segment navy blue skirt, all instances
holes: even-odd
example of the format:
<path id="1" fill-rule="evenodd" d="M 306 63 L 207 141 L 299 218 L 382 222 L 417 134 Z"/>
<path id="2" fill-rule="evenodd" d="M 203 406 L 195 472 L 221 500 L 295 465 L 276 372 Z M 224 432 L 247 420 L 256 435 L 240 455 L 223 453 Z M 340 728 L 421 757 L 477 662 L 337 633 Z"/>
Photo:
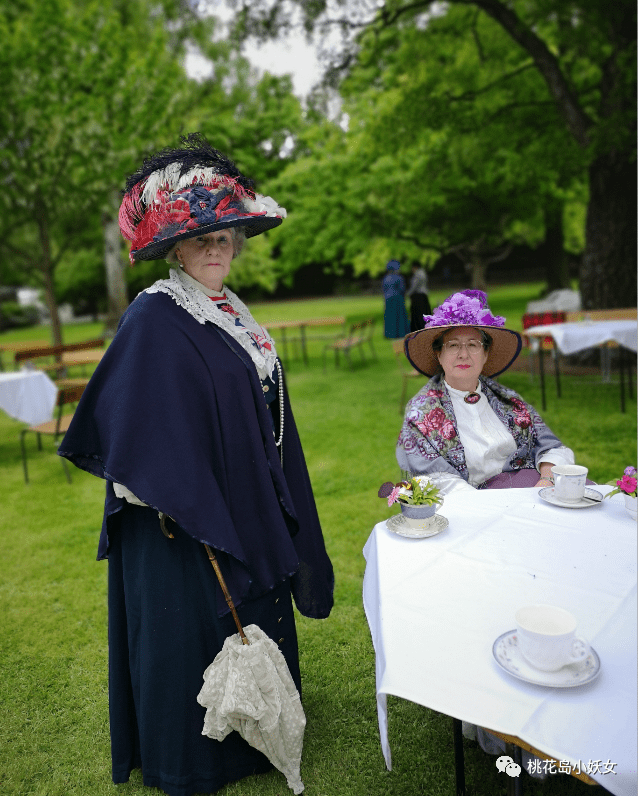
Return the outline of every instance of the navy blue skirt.
<path id="1" fill-rule="evenodd" d="M 384 323 L 384 334 L 387 339 L 396 339 L 404 337 L 410 330 L 410 325 L 408 319 L 403 296 L 392 296 L 385 301 Z"/>
<path id="2" fill-rule="evenodd" d="M 206 710 L 195 701 L 203 683 L 203 673 L 221 649 L 226 638 L 237 631 L 231 614 L 219 618 L 216 613 L 218 582 L 204 547 L 172 522 L 167 523 L 175 538 L 166 538 L 160 529 L 158 515 L 152 509 L 128 504 L 109 521 L 109 702 L 113 783 L 128 782 L 132 769 L 141 767 L 145 785 L 159 788 L 171 796 L 213 793 L 231 781 L 270 770 L 272 766 L 263 754 L 248 745 L 235 731 L 220 742 L 201 735 Z M 285 581 L 270 593 L 237 608 L 242 625 L 256 624 L 278 643 L 301 694 L 296 631 L 289 582 Z"/>

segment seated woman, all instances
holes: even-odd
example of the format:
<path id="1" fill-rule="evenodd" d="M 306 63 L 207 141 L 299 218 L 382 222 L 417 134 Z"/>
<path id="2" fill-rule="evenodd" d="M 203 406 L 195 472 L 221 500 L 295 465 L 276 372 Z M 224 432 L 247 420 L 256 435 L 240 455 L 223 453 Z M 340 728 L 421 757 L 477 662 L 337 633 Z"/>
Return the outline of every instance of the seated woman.
<path id="1" fill-rule="evenodd" d="M 428 474 L 446 494 L 460 489 L 550 486 L 552 482 L 551 468 L 555 465 L 574 463 L 574 455 L 548 428 L 534 409 L 514 391 L 493 380 L 513 363 L 521 350 L 521 338 L 517 332 L 504 328 L 505 319 L 490 313 L 485 292 L 468 289 L 452 295 L 436 308 L 433 315 L 424 317 L 425 328 L 406 336 L 405 354 L 415 368 L 431 378 L 407 405 L 396 452 L 400 468 L 413 474 Z"/>
<path id="2" fill-rule="evenodd" d="M 505 319 L 490 313 L 485 292 L 467 289 L 449 297 L 429 316 L 424 316 L 425 328 L 407 336 L 405 342 L 406 355 L 414 367 L 432 379 L 407 404 L 396 452 L 400 468 L 413 474 L 426 474 L 447 494 L 457 490 L 551 486 L 553 465 L 574 464 L 574 455 L 548 428 L 534 409 L 514 391 L 493 380 L 513 363 L 521 349 L 521 338 L 517 332 L 504 328 Z M 477 740 L 486 753 L 504 754 L 505 743 L 482 728 L 463 722 L 463 735 Z M 535 757 L 523 750 L 523 764 Z"/>

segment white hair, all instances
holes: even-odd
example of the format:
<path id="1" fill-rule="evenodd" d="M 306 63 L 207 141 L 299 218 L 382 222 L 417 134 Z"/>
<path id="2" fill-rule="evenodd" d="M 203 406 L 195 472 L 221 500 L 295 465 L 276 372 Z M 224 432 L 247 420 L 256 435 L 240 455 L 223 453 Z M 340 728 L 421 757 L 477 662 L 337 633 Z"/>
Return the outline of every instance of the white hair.
<path id="1" fill-rule="evenodd" d="M 242 251 L 246 238 L 245 229 L 241 226 L 232 226 L 227 228 L 231 233 L 233 244 L 233 259 L 237 257 Z M 172 265 L 179 265 L 179 261 L 177 255 L 177 251 L 182 241 L 180 241 L 173 246 L 166 255 L 165 260 Z"/>

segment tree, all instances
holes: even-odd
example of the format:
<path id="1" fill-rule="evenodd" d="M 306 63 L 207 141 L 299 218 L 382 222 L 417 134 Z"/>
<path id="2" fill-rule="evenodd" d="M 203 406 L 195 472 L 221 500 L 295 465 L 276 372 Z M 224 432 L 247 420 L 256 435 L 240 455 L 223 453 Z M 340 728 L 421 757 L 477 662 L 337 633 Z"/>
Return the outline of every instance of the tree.
<path id="1" fill-rule="evenodd" d="M 0 28 L 3 43 L 0 58 L 3 110 L 0 120 L 0 156 L 4 173 L 0 241 L 4 254 L 21 260 L 24 271 L 39 274 L 51 316 L 53 342 L 62 342 L 54 291 L 53 270 L 67 251 L 73 248 L 88 221 L 107 204 L 114 183 L 118 185 L 131 161 L 165 134 L 185 98 L 183 70 L 168 48 L 168 28 L 160 7 L 120 2 L 73 2 L 69 0 L 30 0 L 15 8 L 7 3 L 0 12 Z"/>
<path id="2" fill-rule="evenodd" d="M 543 235 L 546 208 L 550 207 L 560 226 L 562 205 L 580 187 L 577 178 L 583 167 L 581 153 L 555 121 L 555 107 L 544 97 L 542 84 L 528 61 L 523 63 L 505 35 L 489 20 L 468 9 L 455 8 L 443 18 L 432 21 L 425 30 L 407 24 L 361 40 L 359 54 L 341 88 L 349 123 L 347 132 L 327 123 L 316 129 L 308 149 L 313 154 L 291 165 L 282 176 L 283 192 L 295 196 L 289 229 L 281 246 L 283 259 L 313 258 L 332 262 L 353 262 L 356 272 L 377 273 L 391 256 L 422 261 L 452 251 L 465 262 L 476 287 L 485 287 L 487 265 L 506 256 L 514 242 L 540 243 Z M 473 38 L 464 42 L 462 33 L 472 26 Z M 529 98 L 524 104 L 517 99 L 522 94 Z"/>
<path id="3" fill-rule="evenodd" d="M 586 243 L 581 272 L 581 290 L 585 306 L 612 307 L 626 304 L 628 295 L 636 296 L 635 97 L 635 3 L 623 0 L 611 5 L 600 0 L 512 0 L 451 0 L 450 6 L 472 6 L 497 23 L 531 62 L 536 73 L 542 78 L 547 98 L 554 104 L 563 127 L 582 152 L 587 167 L 589 194 L 586 228 Z M 388 0 L 371 6 L 366 0 L 348 3 L 347 18 L 327 13 L 328 0 L 307 3 L 302 0 L 292 0 L 303 15 L 307 30 L 321 30 L 336 24 L 344 31 L 363 30 L 380 39 L 387 31 L 405 30 L 407 25 L 427 26 L 427 15 L 441 7 L 432 0 Z M 290 20 L 289 2 L 277 0 L 273 3 L 255 2 L 243 6 L 239 31 L 244 34 L 271 35 Z M 329 74 L 333 77 L 354 68 L 362 38 L 352 38 Z M 473 36 L 469 28 L 465 37 Z"/>

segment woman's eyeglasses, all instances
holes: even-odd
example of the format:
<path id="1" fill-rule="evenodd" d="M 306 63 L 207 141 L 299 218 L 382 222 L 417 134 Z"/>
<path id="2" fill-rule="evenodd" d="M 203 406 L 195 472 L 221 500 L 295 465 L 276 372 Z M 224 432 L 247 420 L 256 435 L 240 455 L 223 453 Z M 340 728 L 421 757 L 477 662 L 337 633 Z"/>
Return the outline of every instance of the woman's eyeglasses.
<path id="1" fill-rule="evenodd" d="M 469 354 L 478 354 L 483 348 L 483 343 L 478 340 L 470 340 L 464 343 L 456 341 L 445 342 L 443 345 L 447 352 L 452 354 L 456 354 L 460 353 L 462 347 L 465 347 Z"/>

